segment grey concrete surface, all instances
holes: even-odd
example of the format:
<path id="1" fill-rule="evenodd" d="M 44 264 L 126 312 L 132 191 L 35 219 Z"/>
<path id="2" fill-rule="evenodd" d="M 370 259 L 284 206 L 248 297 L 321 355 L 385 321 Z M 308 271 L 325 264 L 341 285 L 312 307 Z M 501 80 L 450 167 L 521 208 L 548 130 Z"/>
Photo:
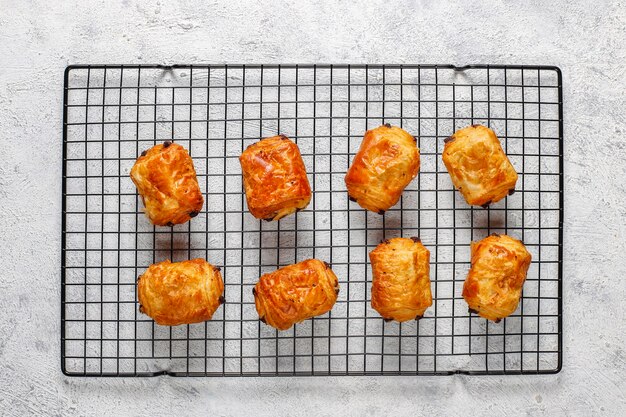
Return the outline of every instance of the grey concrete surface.
<path id="1" fill-rule="evenodd" d="M 623 303 L 626 298 L 626 184 L 626 104 L 623 66 L 626 60 L 626 4 L 622 1 L 426 1 L 289 1 L 285 2 L 183 1 L 26 1 L 0 0 L 0 262 L 0 415 L 330 415 L 479 415 L 625 416 L 626 324 Z M 564 76 L 565 140 L 564 369 L 554 376 L 496 377 L 402 377 L 226 379 L 153 378 L 149 379 L 87 379 L 63 377 L 59 362 L 59 344 L 62 76 L 65 65 L 72 63 L 477 63 L 548 64 L 561 66 Z"/>

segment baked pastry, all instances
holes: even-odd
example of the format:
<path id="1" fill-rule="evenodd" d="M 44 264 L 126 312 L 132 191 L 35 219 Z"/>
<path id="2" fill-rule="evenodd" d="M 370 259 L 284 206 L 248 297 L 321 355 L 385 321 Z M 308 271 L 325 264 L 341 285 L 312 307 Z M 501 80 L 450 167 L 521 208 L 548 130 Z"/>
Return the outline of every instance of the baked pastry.
<path id="1" fill-rule="evenodd" d="M 311 197 L 311 190 L 302 158 L 298 146 L 284 135 L 264 139 L 248 147 L 239 157 L 242 169 L 244 186 L 249 210 L 254 217 L 268 221 L 277 220 L 304 208 L 309 204 Z"/>
<path id="2" fill-rule="evenodd" d="M 401 322 L 421 318 L 428 307 L 432 305 L 432 299 L 430 281 L 430 252 L 422 244 L 418 238 L 394 238 L 383 241 L 369 255 L 373 273 L 371 305 L 386 321 L 394 320 Z"/>
<path id="3" fill-rule="evenodd" d="M 186 150 L 180 145 L 167 141 L 143 152 L 137 160 L 131 170 L 130 175 L 140 194 L 145 208 L 145 212 L 151 223 L 161 226 L 171 226 L 184 223 L 197 215 L 203 206 L 203 197 L 199 187 L 192 159 Z"/>
<path id="4" fill-rule="evenodd" d="M 459 130 L 446 139 L 442 157 L 454 185 L 461 193 L 468 204 L 486 207 L 490 204 L 498 201 L 514 191 L 518 175 L 502 148 L 500 142 L 494 132 L 490 128 L 480 125 L 473 125 Z"/>
<path id="5" fill-rule="evenodd" d="M 168 260 L 150 266 L 139 278 L 137 284 L 137 291 L 140 311 L 154 319 L 157 324 L 171 326 L 201 322 L 211 319 L 213 314 L 224 301 L 223 293 L 224 285 L 219 269 L 201 258 L 187 261 L 172 263 Z"/>
<path id="6" fill-rule="evenodd" d="M 416 139 L 407 132 L 400 128 L 386 124 L 377 128 L 367 131 L 359 149 L 345 177 L 346 184 L 350 200 L 355 201 L 363 208 L 377 213 L 382 214 L 397 203 L 404 189 L 416 176 L 419 170 L 420 162 L 419 150 L 416 145 Z"/>
<path id="7" fill-rule="evenodd" d="M 309 318 L 323 314 L 329 311 L 336 302 L 339 291 L 338 279 L 328 264 L 316 259 L 310 259 L 292 265 L 286 266 L 268 274 L 261 276 L 253 291 L 257 311 L 261 321 L 279 330 L 287 330 L 294 324 Z"/>
<path id="8" fill-rule="evenodd" d="M 471 266 L 463 288 L 463 296 L 468 304 L 470 311 L 478 314 L 482 317 L 497 322 L 513 313 L 517 308 L 529 266 L 531 262 L 531 256 L 522 242 L 505 235 L 492 234 L 478 242 L 471 242 Z"/>

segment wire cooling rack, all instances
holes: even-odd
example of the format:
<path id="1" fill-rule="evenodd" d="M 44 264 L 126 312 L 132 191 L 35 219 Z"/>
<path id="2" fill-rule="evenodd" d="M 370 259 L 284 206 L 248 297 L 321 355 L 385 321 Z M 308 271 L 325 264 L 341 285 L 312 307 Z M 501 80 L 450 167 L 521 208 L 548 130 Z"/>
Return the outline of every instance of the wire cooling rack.
<path id="1" fill-rule="evenodd" d="M 558 68 L 531 66 L 370 65 L 86 66 L 69 66 L 65 72 L 64 117 L 61 336 L 61 366 L 66 375 L 93 376 L 200 376 L 466 374 L 554 373 L 560 371 L 562 350 L 562 221 L 563 217 L 562 110 L 561 74 Z M 209 322 L 170 328 L 159 326 L 137 310 L 135 279 L 152 263 L 169 259 L 177 261 L 201 257 L 223 268 L 226 302 Z M 315 193 L 309 208 L 274 223 L 260 222 L 247 213 L 238 156 L 251 143 L 282 132 L 298 143 Z M 384 123 L 399 125 L 417 137 L 421 155 L 420 175 L 405 189 L 401 201 L 383 216 L 365 211 L 349 201 L 343 178 L 366 130 Z M 128 173 L 140 152 L 163 140 L 174 140 L 190 150 L 205 197 L 204 210 L 188 223 L 171 228 L 150 226 Z M 371 272 L 367 255 L 383 238 L 419 236 L 431 253 L 431 275 L 434 303 L 420 322 L 385 323 L 370 306 Z M 469 244 L 494 232 L 506 233 L 524 241 L 533 258 L 518 311 L 497 325 L 469 313 L 461 294 L 470 259 Z M 258 321 L 251 289 L 262 273 L 312 257 L 331 263 L 342 288 L 333 311 L 280 333 Z M 441 158 L 443 140 L 457 129 L 476 123 L 486 124 L 496 131 L 519 176 L 516 193 L 486 209 L 469 207 L 452 185 Z"/>

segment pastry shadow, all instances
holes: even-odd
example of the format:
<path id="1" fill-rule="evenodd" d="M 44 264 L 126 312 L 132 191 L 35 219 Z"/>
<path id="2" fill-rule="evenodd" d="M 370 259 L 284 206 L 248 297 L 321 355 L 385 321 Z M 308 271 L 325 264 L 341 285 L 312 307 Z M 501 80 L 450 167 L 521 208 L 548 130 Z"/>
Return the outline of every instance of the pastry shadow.
<path id="1" fill-rule="evenodd" d="M 190 253 L 195 250 L 190 243 L 187 230 L 181 231 L 176 230 L 177 227 L 184 227 L 182 226 L 173 226 L 175 227 L 161 228 L 157 228 L 154 237 L 154 252 L 155 262 L 160 262 L 167 259 L 174 262 L 196 258 Z M 165 229 L 170 229 L 169 231 Z"/>

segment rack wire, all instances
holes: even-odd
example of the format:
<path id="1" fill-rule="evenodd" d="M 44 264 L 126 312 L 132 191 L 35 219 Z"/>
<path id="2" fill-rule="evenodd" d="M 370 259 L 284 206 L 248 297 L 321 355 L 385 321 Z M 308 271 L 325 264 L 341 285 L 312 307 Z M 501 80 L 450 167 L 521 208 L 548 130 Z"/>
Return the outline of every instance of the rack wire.
<path id="1" fill-rule="evenodd" d="M 559 372 L 562 361 L 562 223 L 563 219 L 562 86 L 559 68 L 537 66 L 365 65 L 77 65 L 66 68 L 64 93 L 61 333 L 61 364 L 66 376 L 218 376 L 530 374 Z M 226 302 L 208 323 L 163 328 L 138 311 L 135 280 L 150 264 L 168 259 L 176 261 L 200 257 L 223 268 Z M 292 137 L 301 150 L 314 193 L 310 207 L 278 222 L 259 222 L 247 212 L 237 156 L 248 144 L 279 133 Z M 384 123 L 397 124 L 416 136 L 421 153 L 421 172 L 404 192 L 401 201 L 382 216 L 367 212 L 348 200 L 343 178 L 366 130 Z M 139 153 L 163 140 L 175 140 L 191 152 L 205 199 L 204 211 L 188 223 L 171 228 L 153 227 L 143 215 L 141 202 L 128 174 Z M 431 253 L 431 275 L 434 303 L 420 322 L 385 323 L 370 306 L 371 274 L 367 255 L 383 238 L 419 236 Z M 460 292 L 469 266 L 469 244 L 494 232 L 507 233 L 524 241 L 533 258 L 518 311 L 497 325 L 470 314 Z M 258 321 L 251 289 L 262 273 L 312 257 L 330 262 L 342 288 L 333 310 L 280 333 Z M 443 140 L 457 129 L 477 122 L 494 128 L 519 175 L 516 193 L 486 209 L 469 207 L 452 185 L 441 158 Z"/>

